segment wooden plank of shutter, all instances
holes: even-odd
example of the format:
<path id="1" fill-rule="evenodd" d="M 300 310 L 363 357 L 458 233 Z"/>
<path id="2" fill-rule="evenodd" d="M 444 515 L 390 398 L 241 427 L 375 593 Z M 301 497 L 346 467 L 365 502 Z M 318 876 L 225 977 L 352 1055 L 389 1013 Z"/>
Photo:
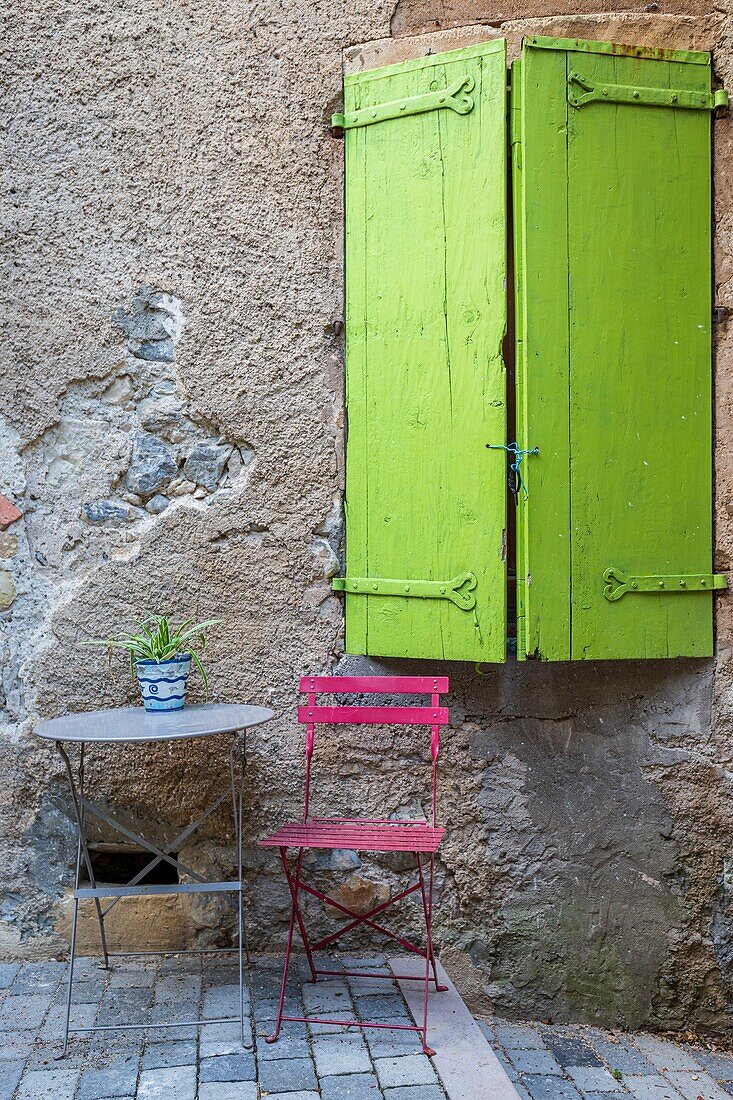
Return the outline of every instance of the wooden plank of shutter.
<path id="1" fill-rule="evenodd" d="M 540 446 L 540 455 L 528 472 L 529 497 L 524 516 L 527 600 L 526 654 L 552 658 L 590 659 L 710 655 L 712 651 L 712 595 L 706 591 L 631 592 L 613 603 L 604 596 L 604 571 L 613 566 L 629 576 L 710 574 L 712 562 L 711 452 L 711 308 L 710 111 L 597 101 L 575 109 L 567 103 L 567 76 L 574 71 L 599 84 L 711 92 L 709 56 L 659 51 L 652 58 L 629 48 L 544 42 L 523 52 L 523 127 L 540 135 L 533 156 L 554 158 L 556 205 L 525 187 L 521 231 L 527 255 L 544 238 L 551 258 L 534 287 L 525 285 L 524 317 L 543 311 L 542 324 L 525 332 L 523 415 L 535 429 L 525 445 Z M 538 473 L 554 454 L 565 451 L 565 462 L 554 492 L 561 492 L 560 527 L 550 524 L 551 502 L 542 499 Z M 565 249 L 568 303 L 554 315 L 547 308 L 548 282 L 559 278 Z M 570 567 L 539 570 L 547 540 L 553 550 L 558 537 L 569 551 Z M 569 407 L 569 425 L 550 423 L 548 408 Z M 539 73 L 548 69 L 547 56 L 552 57 L 550 84 L 542 87 Z"/>
<path id="2" fill-rule="evenodd" d="M 504 529 L 506 460 L 503 452 L 487 450 L 486 444 L 505 442 L 505 373 L 501 350 L 506 321 L 505 43 L 496 41 L 345 77 L 345 114 L 448 87 L 465 74 L 473 78 L 474 109 L 463 116 L 448 110 L 431 110 L 346 131 L 346 376 L 347 391 L 346 578 L 440 582 L 473 573 L 475 604 L 469 611 L 448 599 L 394 595 L 346 591 L 346 648 L 349 653 L 501 662 L 505 655 L 506 621 Z"/>
<path id="3" fill-rule="evenodd" d="M 528 51 L 512 70 L 512 101 L 518 100 L 515 122 L 519 152 L 514 156 L 515 172 L 519 168 L 513 191 L 519 204 L 515 209 L 515 260 L 521 273 L 516 285 L 517 385 L 517 432 L 521 447 L 540 447 L 540 454 L 523 462 L 522 473 L 529 495 L 526 502 L 520 496 L 517 514 L 517 569 L 518 657 L 537 656 L 551 661 L 570 657 L 570 570 L 569 411 L 568 407 L 569 371 L 568 250 L 565 227 L 567 206 L 565 56 L 557 51 Z"/>

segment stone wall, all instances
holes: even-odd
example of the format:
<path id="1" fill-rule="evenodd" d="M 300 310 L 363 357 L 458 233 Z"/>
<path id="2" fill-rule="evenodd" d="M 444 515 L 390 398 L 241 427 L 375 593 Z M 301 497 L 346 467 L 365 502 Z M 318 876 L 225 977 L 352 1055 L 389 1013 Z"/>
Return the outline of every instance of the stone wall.
<path id="1" fill-rule="evenodd" d="M 154 607 L 223 620 L 211 637 L 212 689 L 218 698 L 272 704 L 279 717 L 248 738 L 248 927 L 253 949 L 272 947 L 281 939 L 288 904 L 271 855 L 254 850 L 253 838 L 294 810 L 299 795 L 302 742 L 293 719 L 298 674 L 367 666 L 342 654 L 342 607 L 330 589 L 342 541 L 342 150 L 326 123 L 340 96 L 342 58 L 351 69 L 501 35 L 515 57 L 524 32 L 713 49 L 717 75 L 733 89 L 730 0 L 713 8 L 698 0 L 620 5 L 609 15 L 590 0 L 511 0 L 494 8 L 473 0 L 401 0 L 396 4 L 298 5 L 176 2 L 166 8 L 49 1 L 42 10 L 22 4 L 0 48 L 15 86 L 7 129 L 11 184 L 3 214 L 13 247 L 1 317 L 0 490 L 23 513 L 0 532 L 0 815 L 0 954 L 30 957 L 63 952 L 74 845 L 69 806 L 59 760 L 31 734 L 38 717 L 135 701 L 124 666 L 81 644 Z M 733 939 L 730 776 L 733 771 L 733 616 L 729 595 L 718 598 L 716 661 L 504 666 L 478 676 L 471 667 L 450 666 L 452 722 L 443 760 L 443 814 L 450 831 L 438 872 L 441 957 L 474 1003 L 511 1015 L 707 1031 L 730 1029 Z M 217 790 L 225 775 L 226 746 L 212 743 L 94 753 L 89 780 L 132 826 L 165 841 Z M 716 122 L 716 302 L 725 308 L 716 330 L 716 568 L 729 569 L 733 555 L 733 465 L 731 461 L 733 122 Z M 366 745 L 359 736 L 326 743 L 315 794 L 325 809 L 353 808 L 357 796 L 380 813 L 421 807 L 426 788 L 414 789 L 417 761 L 409 738 L 384 734 Z M 231 931 L 228 910 L 176 901 L 154 922 L 148 904 L 119 905 L 111 938 L 139 944 L 154 931 L 156 944 L 225 942 Z M 358 905 L 383 896 L 402 865 L 338 852 L 309 869 Z M 192 865 L 227 873 L 235 854 L 224 815 L 182 853 Z M 94 927 L 85 914 L 83 950 L 95 950 Z M 382 665 L 406 672 L 409 661 Z"/>

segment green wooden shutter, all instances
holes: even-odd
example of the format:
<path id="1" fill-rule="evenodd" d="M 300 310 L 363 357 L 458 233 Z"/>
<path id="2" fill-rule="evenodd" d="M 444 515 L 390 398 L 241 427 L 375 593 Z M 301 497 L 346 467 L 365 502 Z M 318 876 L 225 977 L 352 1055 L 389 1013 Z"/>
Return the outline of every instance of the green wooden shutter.
<path id="1" fill-rule="evenodd" d="M 502 662 L 505 655 L 505 455 L 485 445 L 505 442 L 505 371 L 501 349 L 506 320 L 506 177 L 505 162 L 506 66 L 504 41 L 496 41 L 345 77 L 344 125 L 346 148 L 346 364 L 347 430 L 346 489 L 346 576 L 333 585 L 346 591 L 346 649 L 350 653 Z"/>
<path id="2" fill-rule="evenodd" d="M 723 583 L 712 577 L 711 434 L 711 68 L 708 54 L 623 47 L 591 42 L 530 38 L 512 72 L 512 138 L 515 174 L 518 333 L 518 432 L 521 446 L 541 448 L 522 465 L 529 496 L 519 504 L 518 656 L 560 659 L 655 657 L 712 654 L 712 588 Z"/>

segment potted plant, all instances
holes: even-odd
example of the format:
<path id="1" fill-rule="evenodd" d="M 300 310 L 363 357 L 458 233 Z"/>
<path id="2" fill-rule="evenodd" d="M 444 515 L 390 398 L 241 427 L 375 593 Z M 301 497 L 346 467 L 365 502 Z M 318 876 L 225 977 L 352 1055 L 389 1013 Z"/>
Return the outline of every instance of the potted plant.
<path id="1" fill-rule="evenodd" d="M 207 645 L 204 630 L 218 621 L 213 619 L 198 623 L 190 618 L 175 628 L 167 615 L 151 615 L 136 624 L 136 632 L 119 634 L 107 639 L 93 639 L 86 644 L 106 646 L 111 657 L 113 647 L 123 649 L 129 653 L 131 674 L 137 677 L 145 709 L 149 712 L 170 712 L 184 707 L 189 673 L 193 661 L 201 676 L 205 693 L 208 699 L 208 679 L 200 657 Z"/>

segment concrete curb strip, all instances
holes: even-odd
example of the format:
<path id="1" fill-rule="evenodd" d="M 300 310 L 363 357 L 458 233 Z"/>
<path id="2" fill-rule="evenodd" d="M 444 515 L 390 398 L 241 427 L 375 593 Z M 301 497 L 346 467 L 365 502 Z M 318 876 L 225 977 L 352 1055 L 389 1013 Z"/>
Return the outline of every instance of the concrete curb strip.
<path id="1" fill-rule="evenodd" d="M 519 1100 L 518 1094 L 488 1042 L 441 965 L 438 964 L 439 981 L 449 987 L 447 992 L 431 994 L 428 1037 L 428 1043 L 437 1050 L 432 1061 L 450 1100 Z M 400 980 L 399 985 L 415 1021 L 422 1021 L 423 989 L 420 984 Z M 418 959 L 390 958 L 390 967 L 395 972 L 418 974 L 424 972 L 424 963 Z"/>

